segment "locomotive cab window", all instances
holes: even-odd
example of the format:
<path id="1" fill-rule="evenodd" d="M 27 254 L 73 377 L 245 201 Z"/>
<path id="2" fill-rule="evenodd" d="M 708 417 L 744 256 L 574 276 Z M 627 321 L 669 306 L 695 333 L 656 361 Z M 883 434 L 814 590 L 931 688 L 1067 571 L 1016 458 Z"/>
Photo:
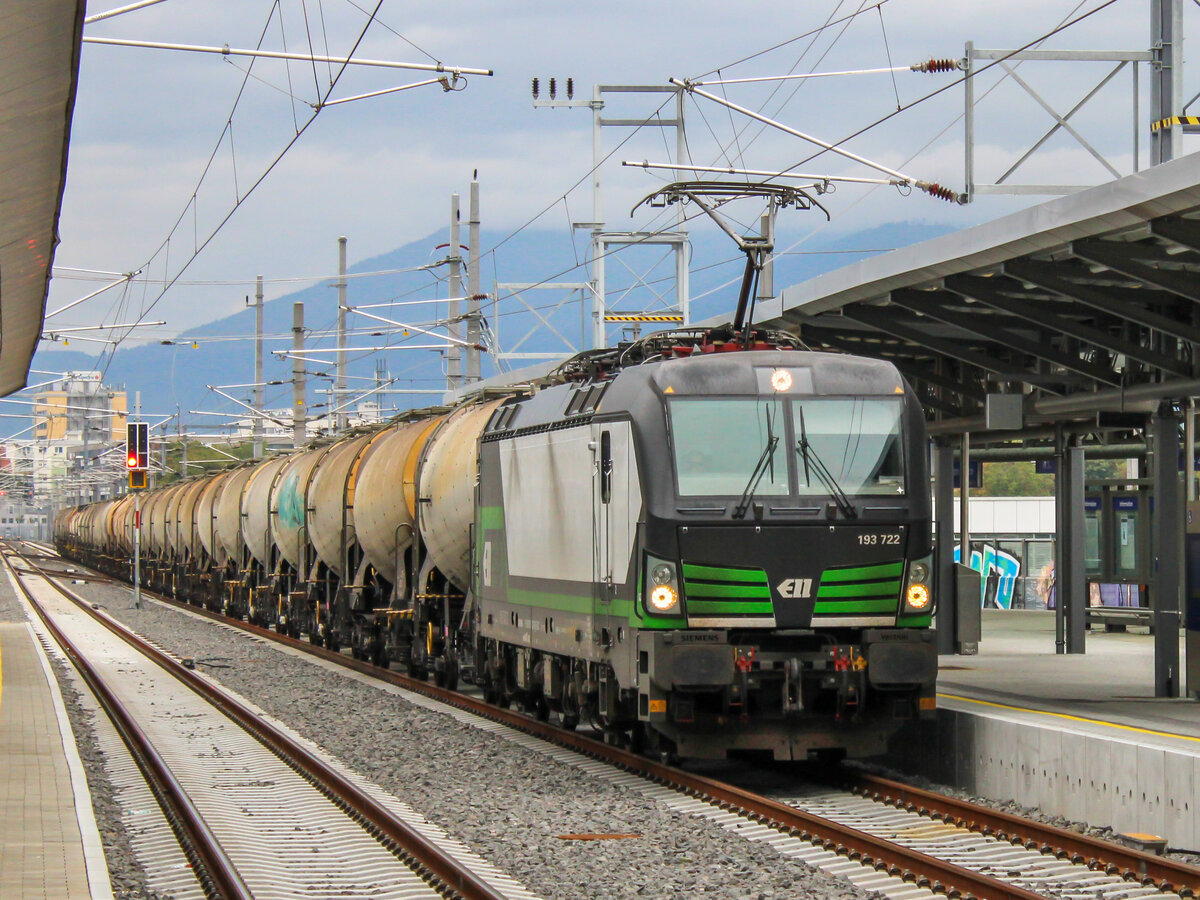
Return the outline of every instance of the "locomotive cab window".
<path id="1" fill-rule="evenodd" d="M 779 400 L 690 398 L 672 401 L 669 406 L 679 496 L 740 496 L 761 462 L 766 469 L 756 487 L 756 495 L 780 496 L 790 493 L 783 404 Z"/>
<path id="2" fill-rule="evenodd" d="M 792 418 L 799 464 L 798 478 L 800 494 L 823 494 L 827 489 L 811 471 L 818 462 L 826 467 L 845 493 L 851 495 L 873 494 L 877 495 L 902 494 L 905 488 L 901 434 L 902 407 L 899 399 L 862 397 L 852 398 L 806 398 L 793 400 Z"/>

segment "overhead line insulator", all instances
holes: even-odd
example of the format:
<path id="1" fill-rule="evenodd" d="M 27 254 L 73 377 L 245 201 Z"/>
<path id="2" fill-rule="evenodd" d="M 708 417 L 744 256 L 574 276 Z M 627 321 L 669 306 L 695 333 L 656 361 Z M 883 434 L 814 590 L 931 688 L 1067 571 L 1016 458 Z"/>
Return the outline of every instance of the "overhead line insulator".
<path id="1" fill-rule="evenodd" d="M 910 68 L 913 71 L 927 73 L 941 73 L 958 70 L 962 66 L 958 60 L 945 58 L 940 59 L 933 58 L 911 65 Z"/>
<path id="2" fill-rule="evenodd" d="M 917 188 L 927 193 L 936 198 L 961 205 L 966 204 L 968 199 L 966 194 L 957 192 L 950 188 L 943 186 L 936 182 L 929 182 L 919 181 L 914 184 Z"/>

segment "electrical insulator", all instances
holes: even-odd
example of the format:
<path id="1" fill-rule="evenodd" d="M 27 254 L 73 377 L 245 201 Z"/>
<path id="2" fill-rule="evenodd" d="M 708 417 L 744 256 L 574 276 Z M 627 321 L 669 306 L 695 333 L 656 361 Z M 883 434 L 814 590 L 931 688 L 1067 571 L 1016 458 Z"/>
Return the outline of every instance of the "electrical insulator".
<path id="1" fill-rule="evenodd" d="M 931 59 L 915 64 L 909 68 L 913 71 L 917 71 L 927 73 L 940 73 L 958 70 L 959 64 L 957 60 L 943 58 L 941 59 L 931 58 Z"/>
<path id="2" fill-rule="evenodd" d="M 549 95 L 552 100 L 556 98 L 556 80 L 553 76 L 549 80 Z"/>
<path id="3" fill-rule="evenodd" d="M 573 99 L 574 87 L 573 82 L 573 78 L 569 77 L 567 80 L 567 96 L 569 100 Z"/>
<path id="4" fill-rule="evenodd" d="M 959 204 L 965 204 L 967 199 L 965 194 L 961 194 L 949 188 L 936 183 L 918 182 L 916 186 L 923 191 L 939 199 Z"/>
<path id="5" fill-rule="evenodd" d="M 539 79 L 535 76 L 532 80 L 532 96 L 534 100 L 538 99 L 539 95 Z"/>

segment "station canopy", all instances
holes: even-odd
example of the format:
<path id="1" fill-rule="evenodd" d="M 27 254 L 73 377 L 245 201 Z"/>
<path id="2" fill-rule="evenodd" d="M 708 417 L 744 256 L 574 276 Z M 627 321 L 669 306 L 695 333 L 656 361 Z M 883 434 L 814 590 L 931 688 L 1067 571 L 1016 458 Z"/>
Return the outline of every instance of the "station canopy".
<path id="1" fill-rule="evenodd" d="M 1025 424 L 1086 419 L 1100 411 L 1149 413 L 1163 400 L 1200 396 L 1200 153 L 1192 155 L 974 227 L 859 262 L 783 290 L 778 297 L 758 304 L 756 323 L 796 334 L 809 346 L 893 361 L 920 395 L 935 433 L 980 432 L 988 394 L 1022 393 Z"/>
<path id="2" fill-rule="evenodd" d="M 77 82 L 85 5 L 84 0 L 3 0 L 3 13 L 0 17 L 0 190 L 0 396 L 24 387 L 41 331 L 53 256 L 57 241 L 57 225 L 65 181 L 69 134 Z"/>

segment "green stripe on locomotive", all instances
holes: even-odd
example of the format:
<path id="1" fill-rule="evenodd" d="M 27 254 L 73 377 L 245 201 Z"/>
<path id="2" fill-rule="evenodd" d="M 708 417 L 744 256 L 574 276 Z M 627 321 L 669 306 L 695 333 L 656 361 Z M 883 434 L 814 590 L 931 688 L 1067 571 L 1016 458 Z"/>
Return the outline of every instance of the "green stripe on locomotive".
<path id="1" fill-rule="evenodd" d="M 814 624 L 819 624 L 820 616 L 877 616 L 896 615 L 899 608 L 904 562 L 900 561 L 863 566 L 842 566 L 826 569 L 821 577 L 814 609 Z"/>

